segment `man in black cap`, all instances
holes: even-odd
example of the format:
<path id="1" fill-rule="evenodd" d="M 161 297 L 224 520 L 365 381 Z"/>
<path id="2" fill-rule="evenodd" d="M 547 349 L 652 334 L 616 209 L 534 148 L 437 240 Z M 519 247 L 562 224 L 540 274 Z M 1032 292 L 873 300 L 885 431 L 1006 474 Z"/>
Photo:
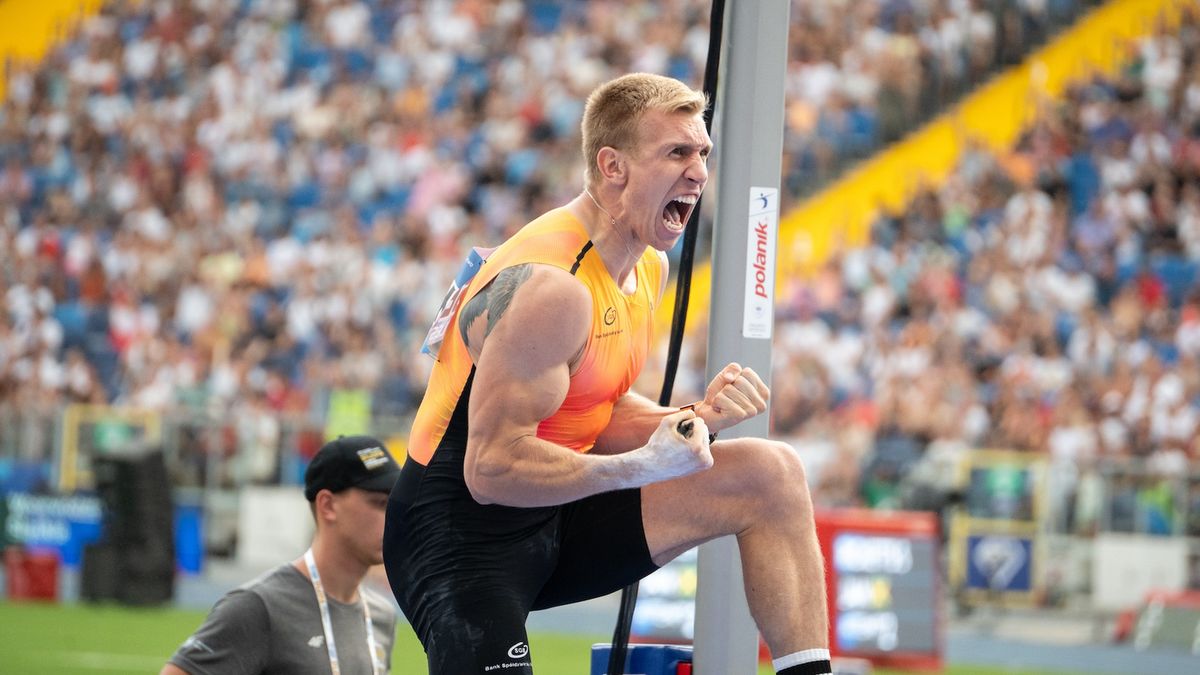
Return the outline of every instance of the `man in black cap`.
<path id="1" fill-rule="evenodd" d="M 305 493 L 317 525 L 311 547 L 305 554 L 226 594 L 215 606 L 201 627 L 180 646 L 159 675 L 254 674 L 331 672 L 336 675 L 387 674 L 395 632 L 396 615 L 390 599 L 361 585 L 370 567 L 382 563 L 382 536 L 388 495 L 399 473 L 399 467 L 382 443 L 368 436 L 341 437 L 324 445 L 309 464 L 305 476 Z"/>

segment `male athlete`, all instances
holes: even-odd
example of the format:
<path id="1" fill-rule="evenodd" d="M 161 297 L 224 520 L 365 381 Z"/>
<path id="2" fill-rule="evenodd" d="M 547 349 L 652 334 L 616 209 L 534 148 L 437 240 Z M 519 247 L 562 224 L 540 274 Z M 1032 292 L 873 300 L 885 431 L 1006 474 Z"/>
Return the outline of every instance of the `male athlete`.
<path id="1" fill-rule="evenodd" d="M 534 672 L 524 625 L 529 611 L 598 597 L 636 581 L 690 548 L 722 535 L 737 535 L 750 610 L 772 652 L 777 672 L 790 675 L 830 673 L 823 565 L 815 534 L 811 501 L 802 464 L 791 446 L 763 439 L 710 440 L 709 435 L 766 411 L 768 388 L 754 371 L 731 363 L 708 385 L 704 400 L 684 409 L 663 408 L 630 391 L 650 348 L 653 309 L 660 299 L 668 273 L 665 252 L 674 245 L 707 182 L 711 142 L 703 122 L 705 96 L 670 78 L 634 73 L 603 84 L 589 96 L 581 126 L 586 188 L 576 199 L 535 219 L 493 252 L 449 304 L 457 312 L 447 325 L 424 400 L 415 419 L 406 463 L 388 504 L 383 553 L 392 590 L 425 647 L 431 675 Z"/>

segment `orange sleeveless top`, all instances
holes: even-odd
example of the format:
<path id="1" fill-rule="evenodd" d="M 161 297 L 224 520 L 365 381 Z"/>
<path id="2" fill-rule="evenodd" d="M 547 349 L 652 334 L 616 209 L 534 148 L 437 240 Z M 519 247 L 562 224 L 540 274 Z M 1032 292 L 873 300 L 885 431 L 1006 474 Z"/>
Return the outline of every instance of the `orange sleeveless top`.
<path id="1" fill-rule="evenodd" d="M 538 438 L 587 453 L 608 424 L 614 404 L 631 387 L 641 371 L 652 340 L 653 314 L 662 284 L 663 266 L 656 251 L 648 248 L 636 266 L 637 290 L 631 296 L 623 293 L 609 273 L 579 220 L 565 208 L 557 208 L 534 220 L 494 251 L 471 281 L 458 304 L 460 308 L 506 268 L 525 263 L 549 264 L 570 272 L 584 283 L 593 298 L 592 327 L 575 374 L 571 376 L 567 395 L 557 411 L 538 425 Z M 447 328 L 425 394 L 414 421 L 408 449 L 411 458 L 424 466 L 444 444 L 461 445 L 465 451 L 466 409 L 474 366 L 458 330 L 456 314 Z"/>

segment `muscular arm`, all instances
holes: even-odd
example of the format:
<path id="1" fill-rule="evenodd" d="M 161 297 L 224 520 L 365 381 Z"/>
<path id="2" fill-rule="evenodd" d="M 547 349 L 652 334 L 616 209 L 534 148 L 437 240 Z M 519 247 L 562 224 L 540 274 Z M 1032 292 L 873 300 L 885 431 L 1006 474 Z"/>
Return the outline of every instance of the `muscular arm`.
<path id="1" fill-rule="evenodd" d="M 493 281 L 493 286 L 506 289 L 507 301 L 487 304 L 486 311 L 475 313 L 472 325 L 463 328 L 471 353 L 478 353 L 469 409 L 469 433 L 464 469 L 466 483 L 477 502 L 527 507 L 560 504 L 602 492 L 649 484 L 712 466 L 705 438 L 682 439 L 668 428 L 631 452 L 616 456 L 582 454 L 536 437 L 537 425 L 556 411 L 568 392 L 571 363 L 586 342 L 592 318 L 591 299 L 585 287 L 567 272 L 550 266 L 532 265 L 524 269 L 506 270 Z M 659 428 L 671 427 L 694 414 L 686 412 L 660 418 Z"/>
<path id="2" fill-rule="evenodd" d="M 719 431 L 765 411 L 769 391 L 756 373 L 737 364 L 730 364 L 717 374 L 707 388 L 704 399 L 695 405 L 695 413 L 702 418 L 710 431 Z M 665 416 L 677 412 L 676 408 L 660 406 L 654 401 L 632 391 L 624 394 L 615 404 L 609 425 L 597 440 L 592 454 L 620 454 L 643 445 Z M 665 254 L 660 253 L 660 262 L 663 267 L 662 286 L 659 290 L 660 301 L 666 282 L 667 262 Z"/>
<path id="3" fill-rule="evenodd" d="M 621 397 L 614 406 L 610 422 L 595 444 L 592 453 L 609 455 L 623 453 L 643 445 L 666 415 L 676 412 L 679 409 L 660 406 L 650 399 L 631 390 Z"/>
<path id="4" fill-rule="evenodd" d="M 694 403 L 694 412 L 705 422 L 707 429 L 715 433 L 766 411 L 770 391 L 753 370 L 732 362 L 715 376 L 706 389 L 704 400 Z M 610 423 L 597 442 L 593 452 L 601 454 L 615 454 L 624 452 L 644 442 L 664 416 L 673 413 L 676 408 L 665 408 L 648 399 L 633 392 L 627 392 L 615 405 Z"/>

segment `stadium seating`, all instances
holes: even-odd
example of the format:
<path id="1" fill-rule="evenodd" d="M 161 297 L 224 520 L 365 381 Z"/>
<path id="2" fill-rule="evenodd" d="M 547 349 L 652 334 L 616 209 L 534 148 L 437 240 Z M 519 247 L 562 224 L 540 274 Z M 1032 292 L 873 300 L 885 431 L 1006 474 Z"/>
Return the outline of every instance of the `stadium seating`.
<path id="1" fill-rule="evenodd" d="M 109 5 L 40 63 L 11 69 L 0 124 L 0 405 L 23 410 L 81 402 L 146 407 L 177 414 L 324 416 L 338 391 L 366 391 L 375 416 L 409 413 L 428 366 L 417 351 L 430 315 L 466 245 L 497 242 L 536 213 L 575 196 L 580 169 L 574 140 L 583 97 L 594 83 L 622 71 L 666 71 L 696 83 L 703 68 L 708 3 L 560 2 L 509 3 L 479 14 L 473 2 L 395 3 L 337 1 L 299 9 L 250 0 L 225 13 L 204 5 Z M 1196 230 L 1177 226 L 1178 251 L 1146 246 L 1146 232 L 1119 225 L 1095 252 L 1079 241 L 1092 233 L 1088 206 L 1114 201 L 1114 176 L 1132 165 L 1149 202 L 1156 171 L 1183 187 L 1195 180 L 1186 158 L 1196 140 L 1195 16 L 1176 32 L 1149 36 L 1130 51 L 1135 60 L 1121 77 L 1079 83 L 1057 109 L 1048 109 L 1010 153 L 971 148 L 946 185 L 921 190 L 905 208 L 878 216 L 868 248 L 842 251 L 815 279 L 792 282 L 780 293 L 774 432 L 802 441 L 832 442 L 856 464 L 873 454 L 880 429 L 896 430 L 918 457 L 928 448 L 992 443 L 1073 457 L 1082 452 L 1073 437 L 1097 437 L 1113 456 L 1196 458 L 1197 383 L 1161 367 L 1185 373 L 1198 357 L 1180 317 L 1196 302 Z M 995 70 L 1011 65 L 1096 3 L 1055 0 L 1045 3 L 861 2 L 843 16 L 835 3 L 795 2 L 789 60 L 783 182 L 790 202 L 945 108 Z M 1159 126 L 1172 152 L 1168 167 L 1153 166 L 1129 149 L 1147 118 Z M 1138 302 L 1160 282 L 1166 302 L 1155 315 Z M 1161 79 L 1173 72 L 1172 105 L 1163 107 Z M 283 430 L 270 443 L 288 445 Z"/>

